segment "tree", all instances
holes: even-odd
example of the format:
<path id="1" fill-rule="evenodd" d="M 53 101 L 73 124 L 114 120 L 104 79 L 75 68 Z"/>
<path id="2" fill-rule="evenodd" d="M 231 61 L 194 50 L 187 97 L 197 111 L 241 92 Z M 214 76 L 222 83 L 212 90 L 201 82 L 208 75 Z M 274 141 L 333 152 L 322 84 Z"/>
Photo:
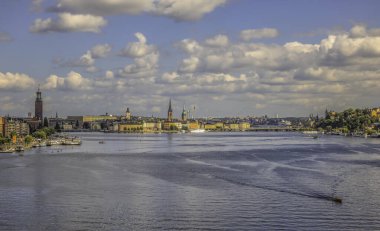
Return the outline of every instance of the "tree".
<path id="1" fill-rule="evenodd" d="M 35 138 L 42 139 L 46 139 L 46 134 L 43 130 L 39 130 L 35 132 L 34 131 L 33 135 Z"/>
<path id="2" fill-rule="evenodd" d="M 47 117 L 44 118 L 43 127 L 48 127 L 49 125 L 49 123 Z"/>
<path id="3" fill-rule="evenodd" d="M 45 131 L 46 136 L 49 136 L 55 133 L 55 130 L 52 128 L 46 128 L 48 127 L 41 129 L 44 133 Z"/>
<path id="4" fill-rule="evenodd" d="M 79 120 L 76 120 L 76 122 L 75 127 L 78 128 L 79 128 Z"/>
<path id="5" fill-rule="evenodd" d="M 28 144 L 32 142 L 33 141 L 33 137 L 31 135 L 27 135 L 24 139 L 25 143 Z"/>

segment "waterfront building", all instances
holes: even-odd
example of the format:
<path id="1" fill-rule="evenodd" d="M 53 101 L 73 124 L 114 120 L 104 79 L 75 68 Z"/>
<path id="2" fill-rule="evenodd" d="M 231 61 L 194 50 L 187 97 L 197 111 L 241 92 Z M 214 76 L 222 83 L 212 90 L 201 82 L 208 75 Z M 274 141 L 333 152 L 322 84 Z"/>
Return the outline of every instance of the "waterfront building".
<path id="1" fill-rule="evenodd" d="M 167 121 L 171 122 L 173 119 L 173 114 L 171 102 L 171 98 L 169 101 L 169 106 L 168 110 Z"/>
<path id="2" fill-rule="evenodd" d="M 216 122 L 215 125 L 216 129 L 219 130 L 223 130 L 224 128 L 224 123 L 222 122 Z"/>
<path id="3" fill-rule="evenodd" d="M 109 131 L 116 132 L 120 131 L 119 130 L 119 123 L 117 122 L 113 122 L 111 126 L 109 127 Z"/>
<path id="4" fill-rule="evenodd" d="M 50 128 L 62 128 L 62 126 L 64 122 L 64 120 L 63 119 L 58 117 L 58 113 L 56 113 L 56 116 L 52 118 L 50 118 L 48 119 L 48 123 Z"/>
<path id="5" fill-rule="evenodd" d="M 73 125 L 70 123 L 65 123 L 62 125 L 62 129 L 65 130 L 73 130 Z"/>
<path id="6" fill-rule="evenodd" d="M 106 114 L 107 115 L 92 116 L 94 115 L 78 116 L 69 116 L 68 115 L 67 120 L 76 122 L 77 120 L 79 124 L 79 127 L 83 127 L 83 123 L 88 123 L 100 121 L 104 121 L 108 120 L 113 121 L 119 120 L 118 116 L 114 116 Z"/>
<path id="7" fill-rule="evenodd" d="M 380 108 L 374 108 L 372 109 L 371 110 L 371 117 L 380 118 Z"/>
<path id="8" fill-rule="evenodd" d="M 129 122 L 127 123 L 120 123 L 118 127 L 118 132 L 130 132 L 143 131 L 143 122 Z"/>
<path id="9" fill-rule="evenodd" d="M 200 129 L 201 127 L 198 121 L 194 120 L 196 121 L 190 121 L 188 124 L 188 130 L 193 130 Z"/>
<path id="10" fill-rule="evenodd" d="M 125 118 L 127 120 L 131 120 L 131 112 L 129 111 L 129 107 L 127 107 Z"/>
<path id="11" fill-rule="evenodd" d="M 5 118 L 4 117 L 0 117 L 0 135 L 4 137 L 5 135 Z"/>
<path id="12" fill-rule="evenodd" d="M 181 122 L 169 121 L 165 121 L 163 124 L 163 130 L 181 130 L 182 128 L 182 124 Z"/>
<path id="13" fill-rule="evenodd" d="M 225 124 L 225 129 L 234 131 L 238 131 L 239 129 L 239 124 L 237 123 L 228 123 L 230 124 Z"/>
<path id="14" fill-rule="evenodd" d="M 143 121 L 143 131 L 146 132 L 151 132 L 160 131 L 162 128 L 162 123 L 160 122 L 154 122 L 149 121 L 147 122 Z"/>
<path id="15" fill-rule="evenodd" d="M 44 118 L 43 117 L 43 105 L 42 94 L 40 90 L 40 88 L 39 87 L 36 93 L 35 106 L 35 117 L 36 119 L 41 121 L 41 124 Z"/>
<path id="16" fill-rule="evenodd" d="M 239 129 L 240 131 L 244 131 L 248 129 L 250 129 L 250 123 L 246 122 L 240 122 L 239 125 Z"/>
<path id="17" fill-rule="evenodd" d="M 10 137 L 12 133 L 14 133 L 19 137 L 25 136 L 30 134 L 29 125 L 23 121 L 22 120 L 18 120 L 8 119 L 6 121 L 5 119 L 4 130 L 4 136 L 6 137 Z"/>
<path id="18" fill-rule="evenodd" d="M 216 124 L 214 123 L 206 123 L 205 126 L 205 130 L 210 130 L 208 131 L 217 130 Z"/>
<path id="19" fill-rule="evenodd" d="M 94 131 L 100 131 L 102 128 L 102 126 L 100 122 L 90 122 L 89 125 L 90 125 L 90 129 Z"/>

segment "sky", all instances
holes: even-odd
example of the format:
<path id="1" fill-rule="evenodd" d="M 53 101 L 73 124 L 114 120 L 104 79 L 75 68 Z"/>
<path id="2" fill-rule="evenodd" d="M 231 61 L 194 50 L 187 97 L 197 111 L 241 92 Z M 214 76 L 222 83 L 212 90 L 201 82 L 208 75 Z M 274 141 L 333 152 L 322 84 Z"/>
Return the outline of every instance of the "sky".
<path id="1" fill-rule="evenodd" d="M 357 108 L 380 107 L 380 1 L 374 0 L 307 0 L 78 0 L 0 0 L 0 115 L 26 116 L 28 112 L 34 113 L 35 92 L 40 85 L 44 102 L 44 115 L 48 116 L 87 115 L 115 114 L 122 115 L 128 106 L 133 115 L 166 117 L 169 99 L 172 99 L 174 116 L 179 118 L 183 107 L 194 110 L 193 114 L 198 117 L 247 116 L 307 116 L 311 114 L 323 114 L 326 109 L 340 111 L 350 107 Z"/>

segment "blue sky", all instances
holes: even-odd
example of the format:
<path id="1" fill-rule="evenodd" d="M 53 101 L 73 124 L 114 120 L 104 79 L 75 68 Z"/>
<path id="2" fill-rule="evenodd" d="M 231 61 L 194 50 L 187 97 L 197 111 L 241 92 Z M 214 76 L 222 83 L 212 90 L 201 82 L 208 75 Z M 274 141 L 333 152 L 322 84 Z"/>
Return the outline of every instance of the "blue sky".
<path id="1" fill-rule="evenodd" d="M 102 114 L 107 113 L 122 114 L 128 106 L 134 114 L 165 116 L 169 98 L 173 99 L 175 116 L 179 116 L 184 105 L 190 108 L 196 105 L 198 116 L 235 116 L 258 115 L 302 116 L 321 113 L 327 108 L 340 111 L 348 107 L 379 107 L 380 57 L 379 1 L 341 1 L 211 0 L 207 1 L 195 0 L 114 0 L 1 0 L 0 8 L 0 115 L 24 116 L 34 111 L 33 104 L 35 91 L 39 84 L 43 90 L 45 114 L 52 116 L 57 112 L 61 115 Z"/>

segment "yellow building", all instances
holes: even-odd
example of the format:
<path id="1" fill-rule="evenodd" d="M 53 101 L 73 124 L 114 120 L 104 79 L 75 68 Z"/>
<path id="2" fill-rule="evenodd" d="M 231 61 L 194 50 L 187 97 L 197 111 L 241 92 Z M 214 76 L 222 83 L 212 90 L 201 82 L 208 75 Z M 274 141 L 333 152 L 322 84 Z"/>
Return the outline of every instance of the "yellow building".
<path id="1" fill-rule="evenodd" d="M 0 134 L 1 136 L 5 136 L 5 118 L 4 117 L 0 117 Z"/>
<path id="2" fill-rule="evenodd" d="M 137 132 L 141 131 L 142 133 L 143 129 L 143 123 L 120 123 L 118 127 L 118 132 Z"/>
<path id="3" fill-rule="evenodd" d="M 67 118 L 68 120 L 79 121 L 80 123 L 89 122 L 93 122 L 107 120 L 118 120 L 118 118 L 117 116 L 107 115 L 94 116 L 92 115 L 87 115 L 85 116 L 68 116 Z"/>
<path id="4" fill-rule="evenodd" d="M 222 122 L 217 122 L 216 124 L 215 122 L 216 129 L 223 130 L 224 128 L 224 123 Z"/>
<path id="5" fill-rule="evenodd" d="M 231 130 L 237 130 L 235 131 L 239 130 L 239 124 L 235 123 L 229 123 L 231 124 L 226 124 L 225 128 Z"/>
<path id="6" fill-rule="evenodd" d="M 371 117 L 380 118 L 380 108 L 374 108 L 372 109 L 371 110 Z"/>
<path id="7" fill-rule="evenodd" d="M 165 121 L 163 124 L 163 130 L 181 130 L 182 128 L 182 123 L 178 122 L 169 121 Z"/>
<path id="8" fill-rule="evenodd" d="M 162 125 L 161 122 L 143 122 L 143 131 L 146 132 L 151 132 L 160 131 L 162 129 Z"/>
<path id="9" fill-rule="evenodd" d="M 200 123 L 199 125 L 198 121 L 192 121 L 188 123 L 188 128 L 189 130 L 193 130 L 200 129 Z"/>
<path id="10" fill-rule="evenodd" d="M 244 131 L 250 128 L 250 123 L 246 122 L 243 122 L 239 123 L 239 129 L 240 131 Z"/>
<path id="11" fill-rule="evenodd" d="M 205 124 L 205 130 L 216 130 L 217 129 L 216 124 Z"/>

